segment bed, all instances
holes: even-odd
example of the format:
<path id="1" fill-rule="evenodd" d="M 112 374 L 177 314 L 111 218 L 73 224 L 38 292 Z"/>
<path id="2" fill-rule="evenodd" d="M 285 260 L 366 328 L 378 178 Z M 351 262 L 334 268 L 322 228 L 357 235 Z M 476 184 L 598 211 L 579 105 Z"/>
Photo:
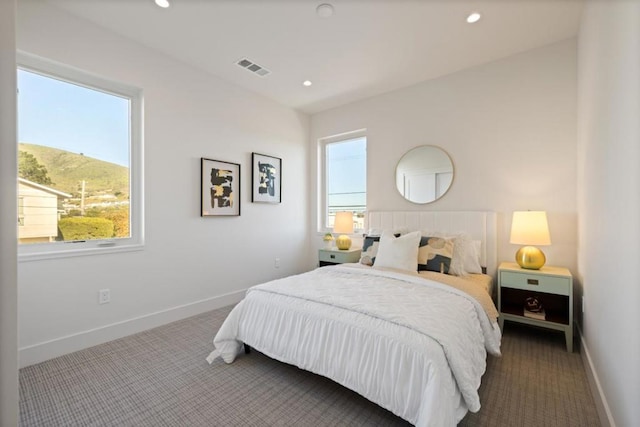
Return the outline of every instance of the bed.
<path id="1" fill-rule="evenodd" d="M 272 358 L 327 377 L 352 390 L 417 426 L 455 426 L 468 411 L 477 412 L 480 408 L 478 392 L 488 353 L 500 355 L 500 330 L 497 324 L 497 312 L 491 298 L 491 276 L 495 274 L 496 258 L 495 234 L 496 218 L 493 212 L 369 212 L 367 219 L 367 229 L 388 230 L 380 246 L 379 260 L 383 267 L 348 264 L 322 268 L 255 286 L 249 289 L 245 298 L 231 312 L 214 338 L 214 350 L 207 359 L 210 363 L 218 357 L 231 364 L 246 345 Z M 383 265 L 392 242 L 397 252 L 413 246 L 416 229 L 426 235 L 435 230 L 444 235 L 464 233 L 480 244 L 479 261 L 488 273 L 459 277 L 432 271 L 412 271 Z M 404 235 L 389 236 L 390 231 L 404 229 Z"/>

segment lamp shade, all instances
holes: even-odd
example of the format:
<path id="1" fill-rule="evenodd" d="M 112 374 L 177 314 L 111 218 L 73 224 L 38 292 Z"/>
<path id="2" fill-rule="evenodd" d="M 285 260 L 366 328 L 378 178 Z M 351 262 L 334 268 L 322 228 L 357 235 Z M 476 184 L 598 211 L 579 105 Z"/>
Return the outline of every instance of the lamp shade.
<path id="1" fill-rule="evenodd" d="M 546 213 L 545 211 L 515 211 L 513 215 L 510 239 L 510 243 L 514 244 L 543 246 L 552 244 L 551 242 Z"/>
<path id="2" fill-rule="evenodd" d="M 347 234 L 352 234 L 354 230 L 353 217 L 353 212 L 337 212 L 335 216 L 334 225 L 333 229 L 334 233 Z"/>

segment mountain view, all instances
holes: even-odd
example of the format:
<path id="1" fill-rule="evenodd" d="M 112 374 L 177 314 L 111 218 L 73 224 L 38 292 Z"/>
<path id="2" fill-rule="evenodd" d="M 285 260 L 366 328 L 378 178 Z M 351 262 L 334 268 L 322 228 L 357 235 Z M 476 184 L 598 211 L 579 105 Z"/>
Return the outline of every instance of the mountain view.
<path id="1" fill-rule="evenodd" d="M 129 237 L 129 169 L 123 166 L 89 157 L 82 154 L 34 144 L 20 143 L 18 148 L 20 152 L 19 176 L 45 186 L 72 195 L 67 199 L 59 199 L 58 212 L 58 236 L 55 240 L 85 240 L 118 237 Z M 31 177 L 28 172 L 38 172 L 37 178 Z"/>
<path id="2" fill-rule="evenodd" d="M 79 154 L 44 146 L 25 143 L 19 143 L 19 150 L 33 155 L 39 163 L 45 166 L 52 183 L 51 187 L 64 192 L 80 196 L 81 182 L 85 180 L 85 190 L 87 195 L 110 194 L 129 197 L 129 169 L 126 167 L 96 159 Z"/>

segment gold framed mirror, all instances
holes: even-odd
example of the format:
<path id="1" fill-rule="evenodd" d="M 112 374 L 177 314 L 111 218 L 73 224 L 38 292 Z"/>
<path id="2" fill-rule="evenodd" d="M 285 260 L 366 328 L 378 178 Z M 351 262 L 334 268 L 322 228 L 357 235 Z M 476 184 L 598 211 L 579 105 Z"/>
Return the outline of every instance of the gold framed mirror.
<path id="1" fill-rule="evenodd" d="M 431 145 L 422 145 L 414 148 L 405 153 L 399 161 L 396 167 L 396 186 L 401 195 L 408 201 L 418 204 L 426 204 L 434 202 L 444 196 L 451 186 L 454 178 L 454 168 L 452 160 L 446 151 L 439 147 Z"/>

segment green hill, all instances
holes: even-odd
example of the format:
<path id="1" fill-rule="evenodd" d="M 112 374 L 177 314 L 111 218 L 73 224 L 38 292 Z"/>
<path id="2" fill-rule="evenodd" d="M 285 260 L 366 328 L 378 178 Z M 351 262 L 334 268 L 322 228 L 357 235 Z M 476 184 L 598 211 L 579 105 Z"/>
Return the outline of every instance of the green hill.
<path id="1" fill-rule="evenodd" d="M 19 150 L 32 154 L 38 162 L 47 168 L 48 174 L 54 184 L 50 186 L 61 191 L 73 194 L 79 194 L 81 183 L 85 179 L 85 189 L 88 194 L 106 193 L 113 194 L 118 192 L 127 198 L 129 194 L 129 168 L 71 152 L 33 144 L 19 143 Z"/>

